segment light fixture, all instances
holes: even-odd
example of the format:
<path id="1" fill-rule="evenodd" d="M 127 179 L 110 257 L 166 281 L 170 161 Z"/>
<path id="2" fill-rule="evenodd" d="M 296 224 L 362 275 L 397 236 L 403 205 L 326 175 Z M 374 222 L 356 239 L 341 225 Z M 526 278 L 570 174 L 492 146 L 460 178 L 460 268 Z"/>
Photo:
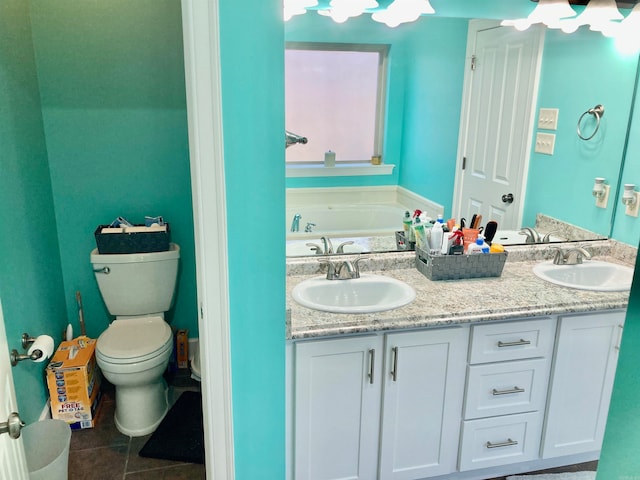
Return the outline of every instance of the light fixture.
<path id="1" fill-rule="evenodd" d="M 284 20 L 286 21 L 290 20 L 293 16 L 298 15 L 304 14 L 307 12 L 306 8 L 317 6 L 319 1 L 315 0 L 284 0 Z"/>
<path id="2" fill-rule="evenodd" d="M 640 192 L 635 192 L 635 184 L 624 184 L 624 189 L 623 194 L 621 200 L 625 207 L 625 214 L 629 216 L 638 217 L 638 215 L 640 204 Z"/>
<path id="3" fill-rule="evenodd" d="M 329 4 L 330 8 L 327 10 L 318 10 L 319 15 L 329 16 L 337 23 L 343 23 L 350 18 L 359 16 L 368 9 L 378 8 L 378 3 L 374 0 L 331 0 Z"/>
<path id="4" fill-rule="evenodd" d="M 635 190 L 635 184 L 624 184 L 624 190 L 622 198 L 622 203 L 626 206 L 630 206 L 634 205 L 637 201 L 637 196 Z"/>
<path id="5" fill-rule="evenodd" d="M 556 28 L 559 21 L 565 18 L 573 17 L 577 14 L 570 5 L 568 0 L 539 0 L 537 5 L 527 18 L 512 20 L 504 20 L 500 25 L 507 26 L 513 26 L 518 30 L 522 31 L 527 29 L 534 24 L 542 23 L 552 28 Z"/>
<path id="6" fill-rule="evenodd" d="M 428 0 L 395 0 L 384 10 L 372 13 L 372 20 L 379 22 L 384 23 L 388 26 L 393 28 L 401 24 L 415 21 L 423 14 L 433 14 L 435 11 Z"/>
<path id="7" fill-rule="evenodd" d="M 592 192 L 593 196 L 597 198 L 600 198 L 604 196 L 605 192 L 605 178 L 600 177 L 596 177 Z"/>
<path id="8" fill-rule="evenodd" d="M 605 183 L 605 178 L 601 177 L 596 177 L 594 185 L 592 191 L 593 196 L 595 197 L 595 206 L 601 208 L 606 209 L 607 207 L 610 189 L 609 185 Z"/>
<path id="9" fill-rule="evenodd" d="M 615 37 L 616 48 L 623 54 L 637 54 L 640 50 L 640 4 L 639 2 L 622 22 L 618 23 L 611 22 L 602 30 L 602 34 L 608 37 Z"/>
<path id="10" fill-rule="evenodd" d="M 580 26 L 589 25 L 591 31 L 601 31 L 605 30 L 613 23 L 624 18 L 617 7 L 616 0 L 590 0 L 585 9 L 578 17 L 570 19 L 563 19 L 554 24 L 552 28 L 561 28 L 564 33 L 574 33 Z"/>

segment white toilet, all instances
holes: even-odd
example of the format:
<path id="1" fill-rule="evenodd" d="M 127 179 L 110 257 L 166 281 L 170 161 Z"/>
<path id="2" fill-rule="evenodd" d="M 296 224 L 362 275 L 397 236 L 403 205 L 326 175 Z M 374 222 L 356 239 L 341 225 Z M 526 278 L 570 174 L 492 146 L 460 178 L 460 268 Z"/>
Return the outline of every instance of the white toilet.
<path id="1" fill-rule="evenodd" d="M 117 317 L 97 339 L 96 354 L 97 362 L 105 378 L 115 386 L 116 404 L 115 423 L 119 431 L 130 436 L 141 436 L 154 432 L 168 410 L 168 388 L 163 376 L 173 349 L 173 337 L 171 329 L 164 319 L 164 314 L 172 305 L 177 277 L 180 250 L 178 245 L 171 243 L 169 251 L 149 253 L 121 254 L 99 254 L 96 248 L 91 253 L 90 258 L 101 295 L 110 313 Z"/>

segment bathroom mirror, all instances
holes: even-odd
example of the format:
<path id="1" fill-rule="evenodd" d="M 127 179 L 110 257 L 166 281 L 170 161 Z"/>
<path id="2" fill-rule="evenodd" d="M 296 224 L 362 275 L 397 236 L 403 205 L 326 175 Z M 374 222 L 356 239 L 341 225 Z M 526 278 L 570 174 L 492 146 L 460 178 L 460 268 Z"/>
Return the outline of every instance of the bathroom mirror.
<path id="1" fill-rule="evenodd" d="M 538 99 L 534 114 L 536 121 L 540 108 L 559 108 L 559 116 L 564 125 L 564 131 L 539 130 L 557 135 L 556 154 L 552 156 L 532 152 L 527 171 L 523 175 L 527 186 L 522 227 L 534 226 L 538 213 L 583 229 L 587 233 L 571 240 L 606 239 L 612 230 L 613 206 L 618 199 L 617 191 L 638 58 L 626 58 L 616 52 L 612 41 L 595 32 L 579 31 L 570 36 L 550 29 L 545 34 L 540 77 L 537 87 Z M 391 177 L 349 177 L 287 178 L 287 189 L 378 186 L 386 182 L 402 186 L 413 193 L 434 192 L 427 198 L 444 207 L 445 218 L 450 216 L 453 201 L 464 71 L 467 64 L 466 41 L 469 19 L 436 17 L 423 17 L 416 22 L 393 29 L 380 25 L 363 16 L 339 25 L 312 12 L 285 23 L 286 41 L 385 43 L 390 45 L 387 124 L 385 139 L 386 161 L 397 164 Z M 599 135 L 592 141 L 580 141 L 575 131 L 580 114 L 599 103 L 606 107 Z M 608 208 L 597 208 L 591 192 L 594 177 L 605 177 L 611 188 Z M 370 236 L 356 251 L 380 251 L 394 248 L 395 239 L 390 237 L 381 242 L 371 242 Z M 607 63 L 602 69 L 592 70 L 594 57 Z M 439 125 L 428 119 L 437 117 L 449 129 L 437 132 Z M 438 90 L 439 99 L 424 106 L 432 97 L 429 89 Z M 425 74 L 432 76 L 418 86 L 410 84 Z M 287 250 L 293 257 L 304 253 L 298 246 Z M 431 158 L 425 159 L 424 143 L 429 143 Z M 313 243 L 321 236 L 320 232 L 308 238 Z M 308 218 L 302 220 L 301 233 L 306 223 Z M 349 238 L 357 245 L 359 238 Z M 534 124 L 533 136 L 539 131 Z M 293 220 L 287 216 L 287 227 Z M 397 231 L 402 227 L 398 217 Z M 423 108 L 414 107 L 422 102 Z M 556 240 L 566 240 L 559 235 Z"/>

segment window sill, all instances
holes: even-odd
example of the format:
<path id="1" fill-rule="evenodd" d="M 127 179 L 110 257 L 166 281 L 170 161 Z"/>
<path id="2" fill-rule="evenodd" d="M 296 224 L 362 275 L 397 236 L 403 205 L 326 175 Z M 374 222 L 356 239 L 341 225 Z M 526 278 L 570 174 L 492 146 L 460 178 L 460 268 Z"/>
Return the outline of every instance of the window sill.
<path id="1" fill-rule="evenodd" d="M 396 165 L 392 164 L 375 165 L 359 163 L 342 163 L 332 167 L 326 167 L 322 164 L 302 165 L 286 165 L 286 178 L 299 177 L 319 177 L 342 176 L 361 176 L 384 175 L 390 175 Z"/>

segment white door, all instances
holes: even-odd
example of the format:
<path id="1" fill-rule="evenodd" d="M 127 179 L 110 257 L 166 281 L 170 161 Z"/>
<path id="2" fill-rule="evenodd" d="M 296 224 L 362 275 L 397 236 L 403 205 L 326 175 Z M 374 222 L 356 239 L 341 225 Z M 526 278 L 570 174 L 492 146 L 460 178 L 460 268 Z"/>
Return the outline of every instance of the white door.
<path id="1" fill-rule="evenodd" d="M 385 351 L 385 371 L 380 458 L 380 480 L 409 480 L 448 474 L 456 471 L 459 435 L 466 369 L 466 360 L 469 330 L 465 328 L 445 329 L 393 334 L 387 335 Z"/>
<path id="2" fill-rule="evenodd" d="M 0 424 L 7 422 L 12 412 L 18 412 L 12 375 L 10 362 L 9 351 L 5 330 L 1 300 L 0 302 Z M 28 474 L 22 438 L 12 439 L 7 432 L 0 435 L 0 480 L 27 480 Z"/>
<path id="3" fill-rule="evenodd" d="M 611 312 L 561 317 L 549 397 L 542 455 L 545 458 L 599 451 L 603 440 L 617 363 L 619 346 L 626 312 Z"/>
<path id="4" fill-rule="evenodd" d="M 497 221 L 500 229 L 518 229 L 522 220 L 523 196 L 526 186 L 526 176 L 532 139 L 533 123 L 544 31 L 534 27 L 522 33 L 511 27 L 505 27 L 485 22 L 470 22 L 467 50 L 468 63 L 465 75 L 455 192 L 453 203 L 454 217 L 470 219 L 473 214 L 482 214 L 484 223 L 490 220 Z"/>
<path id="5" fill-rule="evenodd" d="M 294 436 L 295 480 L 369 480 L 377 478 L 377 458 L 381 387 L 382 339 L 376 336 L 367 336 L 332 340 L 321 340 L 295 344 L 295 411 Z"/>

